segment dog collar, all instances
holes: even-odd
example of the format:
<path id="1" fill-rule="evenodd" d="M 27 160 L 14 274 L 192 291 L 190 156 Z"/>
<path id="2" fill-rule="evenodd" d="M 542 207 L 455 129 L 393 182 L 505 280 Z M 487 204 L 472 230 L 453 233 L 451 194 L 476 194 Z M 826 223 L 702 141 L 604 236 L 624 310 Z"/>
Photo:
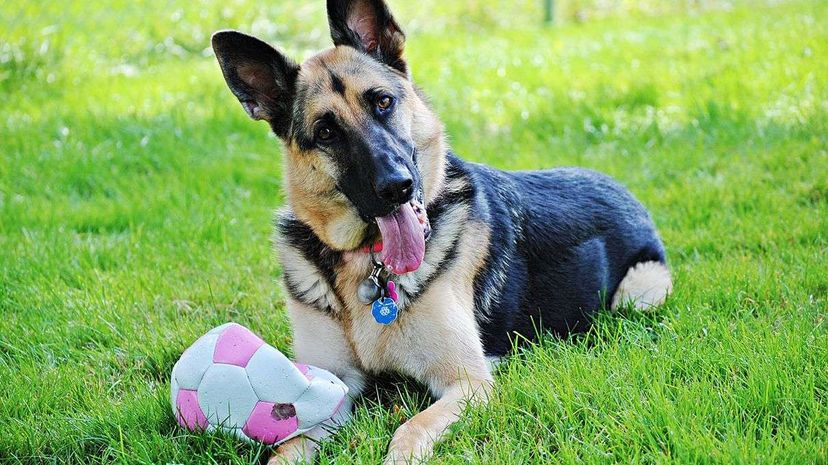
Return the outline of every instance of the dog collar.
<path id="1" fill-rule="evenodd" d="M 382 252 L 383 248 L 383 243 L 384 242 L 380 241 L 371 245 L 362 247 L 360 250 L 363 253 L 378 253 Z"/>
<path id="2" fill-rule="evenodd" d="M 383 263 L 376 257 L 375 253 L 382 250 L 382 243 L 380 242 L 364 248 L 366 252 L 370 253 L 373 268 L 368 277 L 359 284 L 357 291 L 357 298 L 363 303 L 371 306 L 372 315 L 377 323 L 384 325 L 389 325 L 397 319 L 399 309 L 396 303 L 399 298 L 395 283 L 390 279 Z M 382 274 L 386 275 L 384 280 Z"/>

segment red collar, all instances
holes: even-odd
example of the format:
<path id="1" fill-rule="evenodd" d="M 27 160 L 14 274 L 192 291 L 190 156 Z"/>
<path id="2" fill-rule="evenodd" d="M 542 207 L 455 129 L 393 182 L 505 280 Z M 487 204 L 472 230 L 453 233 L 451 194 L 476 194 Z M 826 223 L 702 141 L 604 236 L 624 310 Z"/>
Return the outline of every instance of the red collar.
<path id="1" fill-rule="evenodd" d="M 383 243 L 384 242 L 380 241 L 370 246 L 366 246 L 361 248 L 360 251 L 364 253 L 372 253 L 370 252 L 377 253 L 382 252 L 383 248 Z"/>

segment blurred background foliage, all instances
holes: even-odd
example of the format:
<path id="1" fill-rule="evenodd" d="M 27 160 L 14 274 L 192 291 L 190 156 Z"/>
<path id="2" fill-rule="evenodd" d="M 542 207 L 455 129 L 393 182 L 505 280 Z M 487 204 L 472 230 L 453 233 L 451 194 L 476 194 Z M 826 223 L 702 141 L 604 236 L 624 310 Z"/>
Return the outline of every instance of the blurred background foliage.
<path id="1" fill-rule="evenodd" d="M 52 83 L 60 77 L 54 68 L 59 64 L 71 67 L 98 67 L 95 73 L 133 74 L 143 67 L 162 61 L 196 55 L 209 55 L 209 36 L 215 30 L 225 28 L 239 29 L 281 45 L 295 56 L 306 57 L 329 44 L 323 1 L 300 0 L 266 2 L 197 0 L 175 4 L 157 0 L 92 2 L 74 0 L 63 2 L 8 2 L 0 19 L 4 34 L 0 49 L 0 81 L 5 87 L 20 79 L 16 84 L 26 86 L 25 77 L 33 77 Z M 542 24 L 543 0 L 459 0 L 455 1 L 421 0 L 393 5 L 396 16 L 405 19 L 406 33 L 475 34 L 498 29 L 533 30 Z M 693 15 L 712 10 L 728 11 L 740 7 L 783 3 L 779 0 L 558 0 L 553 3 L 556 24 L 581 23 L 596 19 L 640 17 L 682 14 Z"/>

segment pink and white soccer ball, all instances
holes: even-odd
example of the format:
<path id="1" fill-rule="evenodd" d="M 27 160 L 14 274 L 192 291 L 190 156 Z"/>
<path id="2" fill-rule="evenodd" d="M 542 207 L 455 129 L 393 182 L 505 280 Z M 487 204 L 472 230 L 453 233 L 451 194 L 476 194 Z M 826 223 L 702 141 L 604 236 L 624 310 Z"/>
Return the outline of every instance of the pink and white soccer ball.
<path id="1" fill-rule="evenodd" d="M 172 370 L 171 383 L 171 400 L 173 412 L 179 424 L 187 429 L 212 431 L 219 429 L 230 432 L 244 440 L 253 440 L 268 444 L 277 444 L 305 432 L 334 415 L 341 408 L 348 390 L 342 381 L 326 370 L 294 363 L 245 327 L 233 322 L 212 329 L 185 351 Z"/>

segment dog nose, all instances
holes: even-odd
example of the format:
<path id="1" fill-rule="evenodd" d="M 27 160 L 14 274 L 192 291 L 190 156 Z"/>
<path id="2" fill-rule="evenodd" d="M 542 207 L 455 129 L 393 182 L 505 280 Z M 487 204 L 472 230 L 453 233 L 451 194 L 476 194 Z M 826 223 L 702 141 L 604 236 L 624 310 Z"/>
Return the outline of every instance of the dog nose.
<path id="1" fill-rule="evenodd" d="M 377 185 L 377 194 L 384 201 L 395 204 L 400 204 L 411 199 L 413 188 L 413 178 L 408 174 L 401 173 L 397 176 L 385 179 Z"/>

